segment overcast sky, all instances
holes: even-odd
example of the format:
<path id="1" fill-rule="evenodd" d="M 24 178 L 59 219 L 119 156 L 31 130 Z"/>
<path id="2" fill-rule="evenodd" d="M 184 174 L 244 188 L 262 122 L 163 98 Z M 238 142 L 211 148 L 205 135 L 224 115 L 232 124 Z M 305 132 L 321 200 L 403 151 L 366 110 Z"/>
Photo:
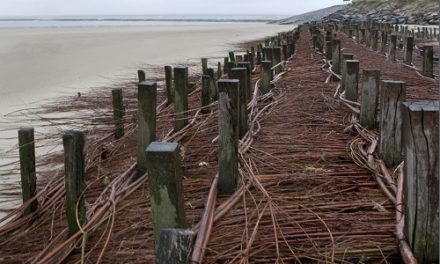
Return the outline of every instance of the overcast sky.
<path id="1" fill-rule="evenodd" d="M 342 3 L 342 0 L 0 0 L 0 16 L 18 16 L 47 15 L 65 15 L 120 14 L 297 14 L 322 8 Z"/>

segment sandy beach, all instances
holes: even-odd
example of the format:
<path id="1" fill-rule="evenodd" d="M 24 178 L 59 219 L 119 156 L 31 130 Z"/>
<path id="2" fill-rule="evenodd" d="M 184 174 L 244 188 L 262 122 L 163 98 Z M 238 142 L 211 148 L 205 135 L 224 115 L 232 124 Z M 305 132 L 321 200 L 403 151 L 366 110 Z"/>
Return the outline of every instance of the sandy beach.
<path id="1" fill-rule="evenodd" d="M 191 25 L 186 24 L 180 25 L 97 27 L 27 28 L 16 28 L 0 29 L 0 100 L 0 165 L 16 161 L 18 157 L 8 151 L 13 148 L 16 154 L 17 135 L 16 128 L 29 125 L 19 120 L 8 118 L 7 113 L 36 106 L 46 99 L 55 100 L 57 96 L 72 95 L 89 90 L 92 87 L 113 87 L 112 82 L 135 78 L 139 68 L 191 62 L 199 63 L 201 57 L 224 57 L 234 44 L 261 38 L 293 27 L 258 23 L 195 23 Z M 17 186 L 19 179 L 18 175 L 0 174 L 0 190 L 10 184 Z M 8 207 L 14 208 L 22 202 L 18 199 L 11 199 Z M 36 128 L 36 133 L 48 128 Z M 45 152 L 45 148 L 37 150 L 37 154 L 41 152 Z M 4 214 L 0 211 L 0 217 Z"/>
<path id="2" fill-rule="evenodd" d="M 226 51 L 235 43 L 263 37 L 293 27 L 291 26 L 268 25 L 261 23 L 236 23 L 226 24 L 207 23 L 203 25 L 187 25 L 127 27 L 41 28 L 0 29 L 0 87 L 1 97 L 0 112 L 2 116 L 11 111 L 22 108 L 33 102 L 63 94 L 75 94 L 79 91 L 83 91 L 92 86 L 101 85 L 107 85 L 110 78 L 134 76 L 138 66 L 145 64 L 163 65 L 198 60 L 203 56 L 224 56 Z"/>

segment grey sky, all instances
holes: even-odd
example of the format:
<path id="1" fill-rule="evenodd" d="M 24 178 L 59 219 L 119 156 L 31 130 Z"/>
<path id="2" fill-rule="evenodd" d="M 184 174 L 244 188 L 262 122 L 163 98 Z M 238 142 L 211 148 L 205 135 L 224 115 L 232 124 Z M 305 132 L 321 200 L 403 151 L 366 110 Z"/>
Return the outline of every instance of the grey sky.
<path id="1" fill-rule="evenodd" d="M 8 16 L 55 15 L 79 15 L 102 14 L 297 14 L 337 4 L 341 4 L 343 0 L 0 0 L 0 16 Z"/>

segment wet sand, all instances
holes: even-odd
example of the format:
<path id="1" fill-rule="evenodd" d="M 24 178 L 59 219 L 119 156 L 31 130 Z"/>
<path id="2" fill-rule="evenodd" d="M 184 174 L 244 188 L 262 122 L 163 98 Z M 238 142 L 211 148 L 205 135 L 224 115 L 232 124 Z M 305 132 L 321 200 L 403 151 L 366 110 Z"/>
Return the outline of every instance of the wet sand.
<path id="1" fill-rule="evenodd" d="M 15 29 L 0 29 L 0 117 L 13 110 L 24 108 L 34 101 L 63 94 L 75 94 L 92 86 L 108 84 L 109 80 L 119 76 L 129 77 L 134 76 L 138 66 L 144 64 L 162 65 L 176 63 L 184 63 L 190 60 L 199 60 L 200 57 L 225 56 L 228 49 L 235 43 L 259 38 L 291 28 L 292 26 L 269 25 L 260 23 L 245 23 L 223 24 L 207 23 L 206 25 L 119 27 L 51 28 Z"/>

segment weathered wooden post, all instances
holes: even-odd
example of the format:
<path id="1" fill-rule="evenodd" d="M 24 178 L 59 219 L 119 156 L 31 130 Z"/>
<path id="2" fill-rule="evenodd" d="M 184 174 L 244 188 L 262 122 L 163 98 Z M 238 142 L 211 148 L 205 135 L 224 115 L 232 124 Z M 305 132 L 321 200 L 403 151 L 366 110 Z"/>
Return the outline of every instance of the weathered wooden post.
<path id="1" fill-rule="evenodd" d="M 260 88 L 259 86 L 260 91 L 264 94 L 268 93 L 271 89 L 271 83 L 272 77 L 271 68 L 272 62 L 270 61 L 262 61 L 261 66 L 262 72 L 261 70 L 261 75 Z"/>
<path id="2" fill-rule="evenodd" d="M 166 87 L 167 103 L 169 104 L 173 102 L 174 100 L 174 91 L 172 81 L 172 73 L 173 69 L 172 66 L 166 66 L 164 67 L 165 71 L 165 81 Z"/>
<path id="3" fill-rule="evenodd" d="M 341 90 L 344 91 L 345 89 L 347 73 L 346 66 L 346 61 L 348 60 L 352 60 L 354 59 L 354 55 L 351 53 L 343 53 L 341 57 Z"/>
<path id="4" fill-rule="evenodd" d="M 186 228 L 186 220 L 184 208 L 184 204 L 182 180 L 182 171 L 180 163 L 180 150 L 177 143 L 159 142 L 152 142 L 145 151 L 147 159 L 148 176 L 153 225 L 154 237 L 155 235 L 156 249 L 159 244 L 160 233 L 163 229 L 170 228 Z"/>
<path id="5" fill-rule="evenodd" d="M 380 95 L 380 134 L 379 155 L 386 165 L 391 168 L 398 165 L 402 160 L 402 138 L 401 134 L 402 128 L 402 112 L 401 103 L 405 101 L 406 95 L 405 83 L 401 81 L 393 81 L 385 80 L 381 82 Z"/>
<path id="6" fill-rule="evenodd" d="M 237 66 L 237 64 L 234 60 L 233 62 L 229 62 L 228 65 L 228 77 L 230 76 L 231 72 L 231 70 Z"/>
<path id="7" fill-rule="evenodd" d="M 332 59 L 332 43 L 331 41 L 327 41 L 326 44 L 326 50 L 325 54 L 326 56 L 326 60 L 329 61 Z"/>
<path id="8" fill-rule="evenodd" d="M 317 47 L 317 42 L 318 36 L 315 34 L 313 34 L 312 39 L 312 44 L 314 51 Z"/>
<path id="9" fill-rule="evenodd" d="M 279 47 L 274 47 L 273 50 L 273 62 L 275 66 L 281 62 L 281 48 Z M 282 70 L 282 66 L 279 66 L 275 68 L 275 74 L 279 74 Z"/>
<path id="10" fill-rule="evenodd" d="M 224 57 L 223 72 L 225 74 L 227 74 L 229 71 L 228 67 L 229 63 L 229 59 L 228 57 Z"/>
<path id="11" fill-rule="evenodd" d="M 239 92 L 239 138 L 241 138 L 245 135 L 248 130 L 248 118 L 247 103 L 248 105 L 247 97 L 248 87 L 247 78 L 248 72 L 246 68 L 234 68 L 232 70 L 230 78 L 233 79 L 238 79 L 240 83 Z"/>
<path id="12" fill-rule="evenodd" d="M 397 36 L 396 34 L 392 34 L 391 36 L 389 52 L 389 60 L 393 62 L 397 61 L 396 60 L 396 50 L 397 40 Z"/>
<path id="13" fill-rule="evenodd" d="M 380 77 L 380 70 L 364 70 L 363 72 L 362 91 L 361 104 L 360 123 L 361 125 L 370 129 L 376 128 L 377 103 L 379 93 Z"/>
<path id="14" fill-rule="evenodd" d="M 238 142 L 239 138 L 238 133 L 239 85 L 239 80 L 227 80 L 223 79 L 218 81 L 219 93 L 219 143 L 219 149 L 218 156 L 219 168 L 218 195 L 231 194 L 237 189 L 238 173 Z"/>
<path id="15" fill-rule="evenodd" d="M 80 230 L 80 226 L 84 224 L 86 219 L 86 212 L 84 196 L 83 192 L 85 187 L 84 180 L 85 156 L 84 153 L 85 137 L 83 133 L 78 131 L 68 131 L 63 135 L 64 157 L 65 189 L 66 193 L 66 202 L 65 206 L 66 210 L 66 215 L 68 226 L 68 235 L 71 236 Z"/>
<path id="16" fill-rule="evenodd" d="M 117 139 L 121 138 L 124 134 L 124 115 L 125 113 L 123 103 L 123 98 L 122 89 L 120 88 L 114 88 L 116 89 L 112 89 L 112 101 L 114 118 L 115 130 L 115 138 Z"/>
<path id="17" fill-rule="evenodd" d="M 346 60 L 346 68 L 345 89 L 345 95 L 346 99 L 355 102 L 359 101 L 358 100 L 358 90 L 359 68 L 359 61 L 357 60 Z"/>
<path id="18" fill-rule="evenodd" d="M 287 61 L 289 59 L 288 52 L 287 44 L 283 44 L 282 46 L 282 50 L 284 61 Z"/>
<path id="19" fill-rule="evenodd" d="M 153 142 L 156 138 L 156 107 L 157 89 L 157 85 L 155 81 L 147 80 L 139 83 L 138 88 L 138 121 L 137 144 L 137 167 L 138 175 L 141 176 L 147 171 L 147 163 L 145 154 L 145 150 L 151 142 Z"/>
<path id="20" fill-rule="evenodd" d="M 379 31 L 375 29 L 374 31 L 373 29 L 372 38 L 372 49 L 375 51 L 379 50 L 378 49 L 378 43 L 379 35 Z"/>
<path id="21" fill-rule="evenodd" d="M 388 39 L 388 32 L 385 30 L 383 30 L 381 34 L 382 34 L 381 37 L 381 52 L 382 54 L 386 54 L 386 50 Z"/>
<path id="22" fill-rule="evenodd" d="M 414 43 L 414 38 L 409 36 L 408 35 L 407 40 L 405 54 L 404 63 L 410 65 L 412 64 L 412 58 Z"/>
<path id="23" fill-rule="evenodd" d="M 201 104 L 202 108 L 201 111 L 202 114 L 206 114 L 210 112 L 209 106 L 211 97 L 210 93 L 211 85 L 211 77 L 208 75 L 203 75 L 202 78 L 202 83 L 201 100 Z"/>
<path id="24" fill-rule="evenodd" d="M 18 131 L 19 151 L 20 165 L 22 196 L 23 203 L 25 203 L 29 200 L 34 198 L 36 193 L 36 176 L 35 153 L 34 132 L 34 128 L 20 128 Z M 24 215 L 30 214 L 36 210 L 39 203 L 35 200 L 24 210 Z"/>
<path id="25" fill-rule="evenodd" d="M 215 73 L 214 69 L 210 68 L 209 67 L 206 71 L 206 75 L 210 76 L 210 95 L 211 99 L 215 101 L 216 100 L 218 99 L 218 93 L 215 81 Z"/>
<path id="26" fill-rule="evenodd" d="M 361 33 L 361 39 L 360 43 L 365 44 L 366 40 L 366 32 L 365 28 L 362 28 L 360 29 Z"/>
<path id="27" fill-rule="evenodd" d="M 403 129 L 404 159 L 405 163 L 404 170 L 404 188 L 405 226 L 404 233 L 413 251 L 418 263 L 438 263 L 439 259 L 439 216 L 438 212 L 439 204 L 439 125 L 439 103 L 430 101 L 421 101 L 417 102 L 409 102 L 403 104 Z"/>
<path id="28" fill-rule="evenodd" d="M 247 72 L 246 77 L 245 96 L 246 100 L 246 104 L 250 102 L 252 98 L 251 80 L 252 70 L 251 66 L 249 62 L 242 62 L 237 64 L 237 67 L 242 67 L 246 68 Z M 232 79 L 234 79 L 233 77 Z"/>
<path id="29" fill-rule="evenodd" d="M 242 62 L 243 60 L 243 55 L 236 55 L 235 58 L 235 62 Z"/>
<path id="30" fill-rule="evenodd" d="M 174 96 L 175 112 L 175 124 L 174 128 L 175 132 L 177 132 L 184 128 L 188 123 L 187 117 L 188 115 L 187 110 L 188 112 L 188 67 L 184 66 L 176 66 L 174 69 L 174 82 L 175 92 Z"/>
<path id="31" fill-rule="evenodd" d="M 423 48 L 423 75 L 432 78 L 433 76 L 433 46 L 428 45 L 424 45 Z"/>
<path id="32" fill-rule="evenodd" d="M 332 69 L 334 73 L 340 74 L 341 70 L 341 66 L 340 47 L 340 40 L 338 39 L 333 39 L 332 46 Z"/>
<path id="33" fill-rule="evenodd" d="M 220 79 L 222 75 L 222 67 L 221 62 L 218 62 L 217 67 L 217 79 Z"/>
<path id="34" fill-rule="evenodd" d="M 229 61 L 231 62 L 235 62 L 236 58 L 234 53 L 235 52 L 231 51 L 229 53 Z"/>
<path id="35" fill-rule="evenodd" d="M 202 68 L 202 75 L 205 74 L 206 74 L 206 70 L 208 69 L 208 59 L 206 58 L 201 58 Z"/>
<path id="36" fill-rule="evenodd" d="M 137 71 L 138 75 L 138 79 L 140 83 L 141 82 L 145 80 L 146 79 L 146 75 L 144 71 L 143 70 L 139 70 Z"/>
<path id="37" fill-rule="evenodd" d="M 263 50 L 263 59 L 267 61 L 272 61 L 273 63 L 273 49 L 270 47 L 264 47 Z"/>
<path id="38" fill-rule="evenodd" d="M 156 248 L 156 259 L 155 263 L 158 264 L 172 263 L 173 264 L 189 264 L 191 260 L 192 249 L 195 237 L 195 233 L 193 231 L 186 229 L 162 229 L 160 235 L 159 244 Z"/>
<path id="39" fill-rule="evenodd" d="M 261 53 L 260 51 L 257 51 L 256 56 L 256 63 L 257 65 L 261 65 L 262 58 Z"/>

